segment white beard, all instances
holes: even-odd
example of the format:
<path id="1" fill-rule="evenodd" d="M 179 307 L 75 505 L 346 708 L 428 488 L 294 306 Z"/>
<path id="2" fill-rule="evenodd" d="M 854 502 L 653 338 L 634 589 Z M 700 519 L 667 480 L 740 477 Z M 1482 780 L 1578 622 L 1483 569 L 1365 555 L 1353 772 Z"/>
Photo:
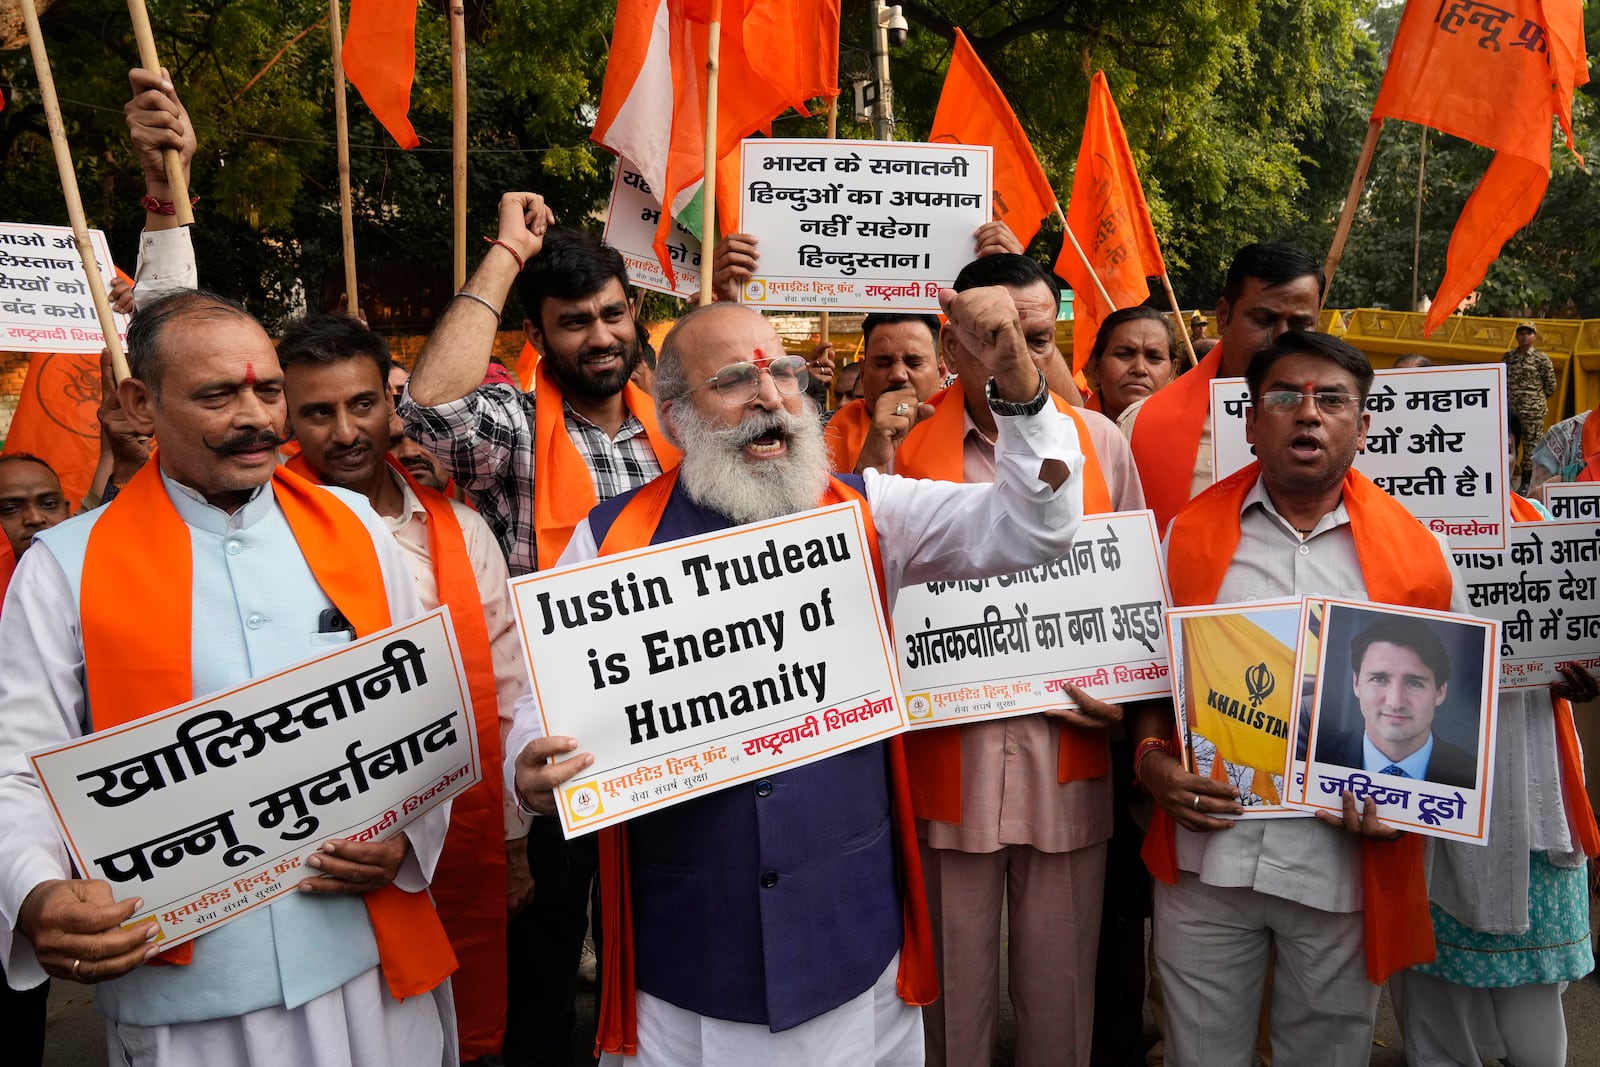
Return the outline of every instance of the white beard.
<path id="1" fill-rule="evenodd" d="M 829 480 L 829 461 L 822 428 L 808 399 L 802 413 L 796 416 L 782 409 L 749 415 L 735 427 L 705 420 L 690 402 L 677 405 L 673 424 L 683 447 L 679 483 L 692 500 L 741 524 L 770 519 L 815 508 Z M 780 458 L 756 461 L 745 458 L 743 446 L 767 431 L 776 429 L 784 435 L 788 451 Z"/>

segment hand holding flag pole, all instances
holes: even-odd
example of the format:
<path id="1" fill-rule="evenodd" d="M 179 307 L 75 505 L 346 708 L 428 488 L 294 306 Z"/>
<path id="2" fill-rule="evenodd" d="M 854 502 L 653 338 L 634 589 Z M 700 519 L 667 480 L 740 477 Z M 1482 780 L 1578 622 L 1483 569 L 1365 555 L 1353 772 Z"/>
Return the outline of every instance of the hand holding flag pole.
<path id="1" fill-rule="evenodd" d="M 105 286 L 88 233 L 88 228 L 42 34 L 33 0 L 21 0 L 21 8 L 54 154 L 76 246 L 82 261 L 99 322 L 118 382 L 129 377 L 129 369 Z M 174 185 L 178 203 L 187 208 L 186 185 Z M 169 161 L 170 174 L 170 160 L 178 160 L 177 150 L 171 150 Z M 181 181 L 182 167 L 179 160 L 176 171 Z M 154 62 L 153 46 L 148 60 Z M 160 70 L 159 64 L 149 69 Z"/>
<path id="2" fill-rule="evenodd" d="M 128 0 L 128 7 L 140 57 L 141 66 L 148 70 L 158 72 L 162 70 L 144 0 Z M 192 225 L 194 221 L 186 179 L 180 155 L 176 149 L 166 149 L 163 153 L 169 185 L 172 191 L 176 217 L 180 225 Z"/>

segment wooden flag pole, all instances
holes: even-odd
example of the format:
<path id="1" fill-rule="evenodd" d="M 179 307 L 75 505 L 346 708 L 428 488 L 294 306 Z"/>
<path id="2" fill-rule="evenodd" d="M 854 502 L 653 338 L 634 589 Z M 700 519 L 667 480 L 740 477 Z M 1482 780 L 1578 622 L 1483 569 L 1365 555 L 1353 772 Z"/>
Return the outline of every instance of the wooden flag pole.
<path id="1" fill-rule="evenodd" d="M 71 156 L 64 131 L 59 104 L 36 10 L 33 0 L 21 0 L 24 22 L 58 171 L 76 246 L 80 256 L 105 342 L 111 356 L 115 380 L 119 383 L 129 377 L 129 369 L 105 286 L 90 238 Z M 179 202 L 187 205 L 187 196 L 179 196 Z"/>
<path id="2" fill-rule="evenodd" d="M 1187 361 L 1187 366 L 1191 368 L 1197 364 L 1197 357 L 1193 347 L 1187 324 L 1183 317 L 1181 309 L 1170 282 L 1169 274 L 1163 270 L 1161 281 L 1177 322 Z"/>
<path id="3" fill-rule="evenodd" d="M 707 74 L 706 111 L 704 135 L 704 173 L 702 185 L 702 236 L 709 235 L 714 249 L 716 236 L 716 182 L 718 89 L 720 62 L 720 27 L 722 8 L 722 0 L 713 0 L 710 23 L 707 28 Z M 701 269 L 699 303 L 703 306 L 714 302 L 713 272 Z M 670 212 L 671 204 L 662 207 Z"/>
<path id="4" fill-rule="evenodd" d="M 1332 284 L 1353 220 L 1383 122 L 1382 118 L 1374 118 L 1369 121 L 1368 131 L 1359 156 L 1356 168 L 1324 266 L 1324 302 Z"/>
<path id="5" fill-rule="evenodd" d="M 1411 311 L 1417 311 L 1420 300 L 1420 239 L 1428 133 L 1428 127 L 1424 126 L 1421 131 L 1414 225 L 1414 243 Z"/>
<path id="6" fill-rule="evenodd" d="M 158 74 L 162 70 L 154 40 L 152 30 L 144 0 L 128 0 L 128 6 L 142 67 Z M 187 184 L 179 151 L 175 149 L 165 149 L 163 155 L 169 186 L 172 191 L 176 218 L 180 225 L 192 225 L 194 221 Z"/>
<path id="7" fill-rule="evenodd" d="M 1111 299 L 1102 282 L 1067 222 L 1058 200 L 1053 207 L 1055 217 L 1062 223 L 1066 239 L 1071 245 L 1085 269 L 1093 281 L 1099 297 L 1106 307 L 1108 313 L 1117 310 L 1117 306 Z"/>
<path id="8" fill-rule="evenodd" d="M 342 27 L 340 0 L 330 0 L 330 30 L 332 53 L 337 160 L 339 181 L 341 225 L 346 297 L 346 313 L 360 318 L 353 230 L 353 212 L 345 83 L 342 61 Z"/>
<path id="9" fill-rule="evenodd" d="M 826 401 L 827 407 L 831 410 L 837 407 L 837 379 L 842 367 L 842 356 L 836 352 L 833 357 L 834 375 L 829 384 Z M 826 136 L 830 141 L 837 138 L 838 100 L 836 95 L 830 99 L 827 117 Z M 820 340 L 823 345 L 831 344 L 831 316 L 829 311 L 823 310 L 819 313 L 820 327 Z"/>
<path id="10" fill-rule="evenodd" d="M 467 175 L 467 81 L 464 6 L 462 0 L 452 0 L 450 7 L 450 26 L 452 69 L 452 161 L 453 194 L 454 290 L 459 291 L 466 283 Z"/>

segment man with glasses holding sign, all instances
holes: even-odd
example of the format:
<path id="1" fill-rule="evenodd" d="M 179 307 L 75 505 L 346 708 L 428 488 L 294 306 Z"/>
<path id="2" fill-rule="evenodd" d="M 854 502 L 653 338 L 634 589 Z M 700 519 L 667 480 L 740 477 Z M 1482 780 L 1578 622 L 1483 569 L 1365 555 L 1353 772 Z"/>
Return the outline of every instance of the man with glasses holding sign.
<path id="1" fill-rule="evenodd" d="M 1166 1057 L 1176 1067 L 1251 1064 L 1269 955 L 1277 949 L 1271 998 L 1271 1037 L 1275 1058 L 1286 1064 L 1366 1065 L 1380 985 L 1391 973 L 1434 956 L 1420 841 L 1380 822 L 1370 797 L 1363 812 L 1346 792 L 1342 817 L 1318 811 L 1317 820 L 1233 820 L 1243 809 L 1231 784 L 1187 773 L 1176 755 L 1171 705 L 1144 705 L 1130 716 L 1130 736 L 1139 738 L 1135 771 L 1159 806 L 1145 845 L 1145 860 L 1156 877 L 1153 940 L 1167 1008 Z M 1245 428 L 1259 460 L 1197 496 L 1178 512 L 1167 535 L 1167 567 L 1177 607 L 1311 594 L 1466 612 L 1467 601 L 1444 543 L 1351 465 L 1369 427 L 1363 404 L 1374 375 L 1365 355 L 1326 333 L 1288 331 L 1252 357 L 1246 374 L 1251 400 Z"/>
<path id="2" fill-rule="evenodd" d="M 931 941 L 901 745 L 893 739 L 677 804 L 601 831 L 602 895 L 608 959 L 632 960 L 633 968 L 606 966 L 600 1011 L 602 1063 L 636 1052 L 638 1064 L 921 1064 L 924 1037 L 918 1007 L 936 997 Z M 807 398 L 804 360 L 787 355 L 771 326 L 755 311 L 724 303 L 698 309 L 679 321 L 663 345 L 655 388 L 664 426 L 684 452 L 679 469 L 595 509 L 577 529 L 561 562 L 574 562 L 856 499 L 870 518 L 866 536 L 886 598 L 908 583 L 995 576 L 1059 557 L 1070 545 L 1082 512 L 1081 455 L 1072 423 L 1051 407 L 1043 376 L 1030 357 L 1016 306 L 1002 287 L 941 294 L 951 326 L 988 380 L 987 402 L 997 425 L 993 484 L 963 485 L 879 475 L 830 475 L 821 427 Z M 539 717 L 526 705 L 508 742 L 507 782 L 536 810 L 554 811 L 553 789 L 591 765 L 578 737 L 539 737 Z"/>

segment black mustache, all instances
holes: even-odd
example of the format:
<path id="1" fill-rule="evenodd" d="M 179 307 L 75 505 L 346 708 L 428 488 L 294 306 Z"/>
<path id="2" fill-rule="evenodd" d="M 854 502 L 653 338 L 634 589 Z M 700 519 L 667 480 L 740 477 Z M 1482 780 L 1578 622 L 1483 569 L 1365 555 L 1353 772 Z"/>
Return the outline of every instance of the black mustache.
<path id="1" fill-rule="evenodd" d="M 206 447 L 216 455 L 223 456 L 263 447 L 277 449 L 290 440 L 289 436 L 280 436 L 267 429 L 252 430 L 246 429 L 229 434 L 214 444 L 209 441 L 203 441 Z"/>

